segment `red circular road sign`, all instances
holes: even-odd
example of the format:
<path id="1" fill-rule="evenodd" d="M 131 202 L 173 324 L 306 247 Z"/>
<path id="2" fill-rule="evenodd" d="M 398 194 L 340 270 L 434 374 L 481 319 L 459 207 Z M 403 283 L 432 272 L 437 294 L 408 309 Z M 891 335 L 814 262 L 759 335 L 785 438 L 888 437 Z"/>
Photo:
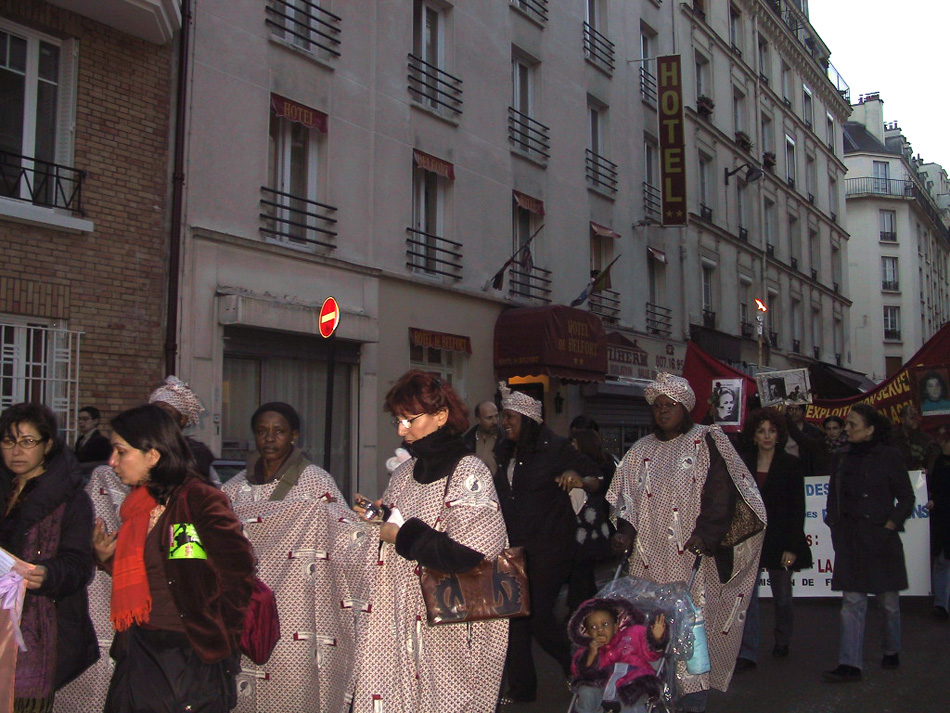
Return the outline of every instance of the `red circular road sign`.
<path id="1" fill-rule="evenodd" d="M 320 335 L 325 338 L 329 338 L 333 334 L 340 322 L 340 310 L 337 301 L 331 296 L 325 300 L 320 310 L 318 324 Z"/>

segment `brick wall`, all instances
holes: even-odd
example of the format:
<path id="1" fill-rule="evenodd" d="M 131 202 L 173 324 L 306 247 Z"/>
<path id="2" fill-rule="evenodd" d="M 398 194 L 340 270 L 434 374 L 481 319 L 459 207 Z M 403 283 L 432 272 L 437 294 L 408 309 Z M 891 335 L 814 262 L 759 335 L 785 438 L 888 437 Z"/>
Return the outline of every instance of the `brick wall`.
<path id="1" fill-rule="evenodd" d="M 78 234 L 15 223 L 0 215 L 0 244 L 7 246 L 0 264 L 0 313 L 64 320 L 68 329 L 84 332 L 80 365 L 80 404 L 97 405 L 106 419 L 125 408 L 142 402 L 164 376 L 164 339 L 169 199 L 169 134 L 173 73 L 173 45 L 159 47 L 88 19 L 35 0 L 0 0 L 0 17 L 57 37 L 79 40 L 75 150 L 72 166 L 88 172 L 83 187 L 84 216 L 96 224 L 93 233 Z"/>

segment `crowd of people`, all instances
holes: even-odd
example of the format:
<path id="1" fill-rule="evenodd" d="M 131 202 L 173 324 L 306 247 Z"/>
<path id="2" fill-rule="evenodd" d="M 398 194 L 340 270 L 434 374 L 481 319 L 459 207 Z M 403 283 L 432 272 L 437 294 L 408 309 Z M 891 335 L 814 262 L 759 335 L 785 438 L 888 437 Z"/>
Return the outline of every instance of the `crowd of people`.
<path id="1" fill-rule="evenodd" d="M 0 489 L 5 507 L 0 523 L 0 547 L 24 561 L 26 593 L 21 622 L 26 646 L 17 659 L 14 710 L 205 711 L 327 710 L 360 712 L 493 711 L 501 703 L 534 701 L 539 693 L 533 642 L 555 661 L 578 695 L 576 711 L 640 711 L 661 688 L 652 663 L 663 657 L 672 631 L 664 612 L 641 612 L 619 600 L 598 598 L 596 565 L 620 554 L 629 576 L 658 585 L 690 581 L 696 616 L 711 633 L 705 670 L 672 660 L 678 711 L 702 713 L 710 689 L 726 690 L 734 673 L 756 668 L 760 645 L 758 579 L 767 572 L 776 614 L 771 655 L 784 658 L 793 644 L 793 574 L 813 564 L 804 530 L 806 477 L 829 474 L 827 517 L 835 552 L 832 588 L 842 593 L 839 665 L 822 675 L 832 683 L 862 680 L 865 612 L 869 593 L 879 598 L 885 612 L 882 667 L 900 666 L 900 591 L 908 586 L 900 532 L 915 502 L 907 469 L 926 469 L 931 516 L 935 617 L 950 619 L 950 431 L 941 428 L 935 440 L 921 431 L 918 412 L 910 406 L 895 429 L 871 405 L 855 404 L 845 418 L 829 417 L 818 427 L 806 421 L 799 402 L 750 411 L 739 434 L 726 434 L 719 425 L 741 412 L 730 389 L 702 423 L 693 422 L 696 394 L 684 378 L 660 373 L 645 391 L 655 427 L 616 461 L 606 452 L 595 420 L 579 415 L 563 437 L 546 424 L 541 400 L 500 383 L 496 398 L 477 403 L 471 428 L 467 408 L 453 388 L 434 374 L 409 370 L 388 391 L 384 404 L 405 452 L 390 462 L 391 475 L 383 494 L 373 501 L 355 493 L 351 507 L 333 479 L 296 444 L 305 428 L 292 404 L 262 403 L 248 422 L 256 446 L 243 471 L 221 485 L 214 472 L 212 450 L 184 432 L 196 424 L 204 407 L 190 386 L 171 376 L 140 405 L 110 419 L 107 437 L 97 408 L 83 407 L 73 448 L 64 443 L 51 410 L 38 404 L 17 404 L 0 413 Z M 463 574 L 498 556 L 508 546 L 525 550 L 530 616 L 429 625 L 419 568 Z M 241 656 L 240 643 L 256 576 L 275 591 L 283 634 L 266 667 Z M 555 612 L 567 586 L 567 619 Z"/>

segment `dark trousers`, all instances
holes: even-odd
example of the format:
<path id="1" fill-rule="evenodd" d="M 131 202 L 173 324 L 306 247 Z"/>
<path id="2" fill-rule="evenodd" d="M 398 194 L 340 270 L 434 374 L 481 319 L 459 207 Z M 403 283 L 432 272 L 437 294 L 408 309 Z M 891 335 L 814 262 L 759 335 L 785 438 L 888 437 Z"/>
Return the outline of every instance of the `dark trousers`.
<path id="1" fill-rule="evenodd" d="M 531 604 L 531 616 L 511 619 L 506 667 L 510 695 L 517 699 L 534 699 L 537 691 L 537 679 L 532 652 L 532 637 L 537 640 L 542 649 L 559 663 L 567 677 L 570 672 L 570 646 L 565 625 L 554 617 L 554 607 L 561 588 L 567 581 L 571 571 L 571 561 L 532 560 L 529 555 L 527 562 Z"/>

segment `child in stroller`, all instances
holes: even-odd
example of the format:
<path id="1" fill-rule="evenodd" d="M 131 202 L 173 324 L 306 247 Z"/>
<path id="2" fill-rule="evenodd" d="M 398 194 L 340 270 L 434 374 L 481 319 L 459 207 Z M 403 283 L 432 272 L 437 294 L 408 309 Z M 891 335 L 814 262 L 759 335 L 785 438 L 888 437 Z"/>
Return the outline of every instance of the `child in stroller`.
<path id="1" fill-rule="evenodd" d="M 572 662 L 572 687 L 575 691 L 574 713 L 599 713 L 603 710 L 627 713 L 638 713 L 646 710 L 646 701 L 660 696 L 662 685 L 651 662 L 659 660 L 664 654 L 668 637 L 666 617 L 662 611 L 655 612 L 648 623 L 643 614 L 624 598 L 593 598 L 581 604 L 570 620 L 568 632 L 572 642 L 578 646 Z"/>

